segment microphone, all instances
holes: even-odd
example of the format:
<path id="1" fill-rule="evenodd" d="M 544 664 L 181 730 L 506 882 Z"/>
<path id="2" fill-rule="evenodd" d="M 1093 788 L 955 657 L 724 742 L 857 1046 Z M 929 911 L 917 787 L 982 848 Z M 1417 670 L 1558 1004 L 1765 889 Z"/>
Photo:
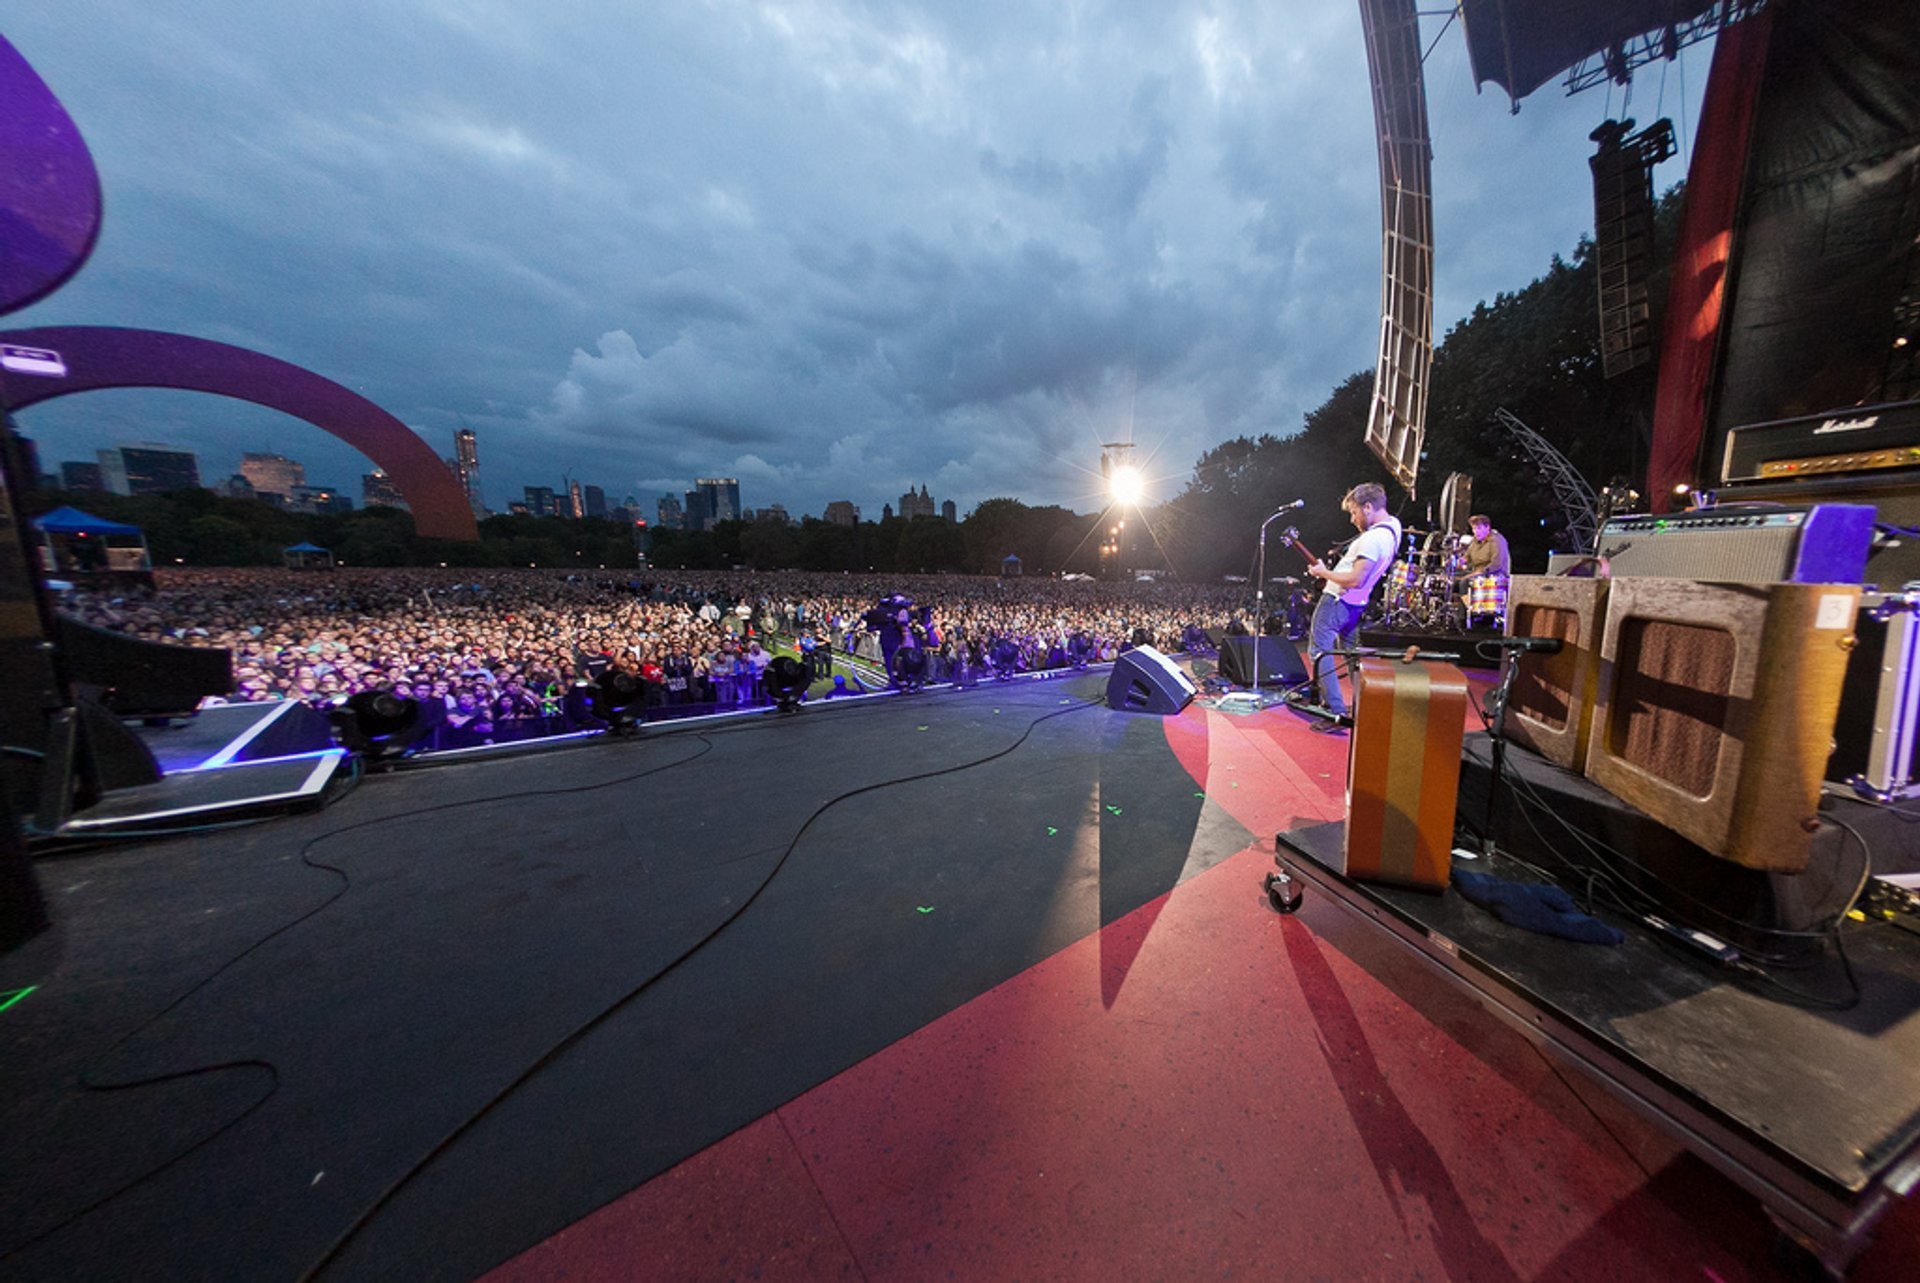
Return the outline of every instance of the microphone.
<path id="1" fill-rule="evenodd" d="M 1275 515 L 1304 507 L 1305 503 L 1305 499 L 1297 499 L 1288 503 L 1282 505 L 1277 509 Z"/>
<path id="2" fill-rule="evenodd" d="M 1496 641 L 1494 644 L 1513 652 L 1522 653 L 1557 654 L 1563 649 L 1563 640 L 1559 638 L 1535 637 L 1521 637 L 1517 636 Z"/>

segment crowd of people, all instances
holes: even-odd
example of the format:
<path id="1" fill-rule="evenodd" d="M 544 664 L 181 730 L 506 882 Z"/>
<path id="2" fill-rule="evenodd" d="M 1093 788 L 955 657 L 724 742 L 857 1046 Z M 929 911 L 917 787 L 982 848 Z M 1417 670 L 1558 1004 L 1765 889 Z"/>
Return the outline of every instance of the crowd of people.
<path id="1" fill-rule="evenodd" d="M 764 703 L 766 669 L 779 647 L 799 652 L 812 677 L 851 691 L 892 678 L 877 603 L 894 602 L 895 643 L 922 651 L 915 680 L 971 680 L 1100 662 L 1137 643 L 1177 652 L 1203 643 L 1202 630 L 1222 630 L 1244 604 L 1245 589 L 1228 586 L 935 576 L 870 577 L 798 573 L 474 571 L 341 569 L 329 572 L 182 568 L 157 571 L 154 591 L 122 595 L 72 590 L 58 608 L 83 622 L 144 638 L 228 649 L 233 663 L 233 700 L 299 699 L 330 707 L 361 691 L 389 691 L 445 709 L 443 739 L 470 743 L 548 733 L 580 721 L 583 705 L 569 696 L 615 670 L 638 677 L 650 717 Z"/>

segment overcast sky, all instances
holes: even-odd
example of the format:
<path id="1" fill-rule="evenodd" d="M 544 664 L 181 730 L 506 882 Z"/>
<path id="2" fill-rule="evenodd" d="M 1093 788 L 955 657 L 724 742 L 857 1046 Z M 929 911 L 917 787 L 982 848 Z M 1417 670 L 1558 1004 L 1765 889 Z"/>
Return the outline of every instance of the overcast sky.
<path id="1" fill-rule="evenodd" d="M 1238 434 L 1290 434 L 1342 377 L 1373 365 L 1379 301 L 1379 181 L 1358 5 L 1348 0 L 895 3 L 890 0 L 541 0 L 320 0 L 67 0 L 11 8 L 0 27 L 76 118 L 102 174 L 107 215 L 97 252 L 64 290 L 0 323 L 135 325 L 221 339 L 298 363 L 363 392 L 447 455 L 462 420 L 478 433 L 485 497 L 494 508 L 565 475 L 652 503 L 706 475 L 738 476 L 745 507 L 781 502 L 796 516 L 850 498 L 870 519 L 912 485 L 967 510 L 995 495 L 1095 510 L 1100 443 L 1133 439 L 1170 495 L 1206 448 Z M 1438 334 L 1494 293 L 1523 286 L 1590 229 L 1589 130 L 1622 107 L 1619 92 L 1542 89 L 1515 116 L 1497 86 L 1476 94 L 1459 28 L 1426 19 L 1427 81 L 1435 149 Z M 113 392 L 70 397 L 18 416 L 49 466 L 123 441 L 162 440 L 198 450 L 209 483 L 235 471 L 242 450 L 277 450 L 357 497 L 367 461 L 316 428 L 268 411 L 190 393 Z M 1641 74 L 1626 110 L 1643 124 L 1669 114 L 1690 144 L 1711 46 Z M 1655 176 L 1660 189 L 1683 177 L 1684 153 Z"/>

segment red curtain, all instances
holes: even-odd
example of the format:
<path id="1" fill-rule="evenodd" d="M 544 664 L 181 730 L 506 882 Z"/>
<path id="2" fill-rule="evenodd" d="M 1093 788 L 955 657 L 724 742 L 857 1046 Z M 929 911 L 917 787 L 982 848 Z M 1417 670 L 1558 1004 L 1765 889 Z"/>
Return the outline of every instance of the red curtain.
<path id="1" fill-rule="evenodd" d="M 1734 232 L 1754 116 L 1765 65 L 1773 11 L 1769 9 L 1723 30 L 1718 36 L 1693 151 L 1665 313 L 1646 492 L 1655 513 L 1669 510 L 1675 484 L 1717 480 L 1717 461 L 1707 461 L 1709 477 L 1702 478 L 1699 457 L 1722 320 Z"/>

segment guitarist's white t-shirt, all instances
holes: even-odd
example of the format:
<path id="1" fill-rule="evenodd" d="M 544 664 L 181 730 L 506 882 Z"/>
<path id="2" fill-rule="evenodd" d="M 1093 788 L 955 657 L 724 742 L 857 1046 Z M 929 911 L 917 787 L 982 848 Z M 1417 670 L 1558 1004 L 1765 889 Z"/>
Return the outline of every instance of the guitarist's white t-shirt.
<path id="1" fill-rule="evenodd" d="M 1386 571 L 1398 547 L 1401 531 L 1399 521 L 1387 515 L 1356 537 L 1349 545 L 1334 569 L 1337 573 L 1349 570 L 1358 559 L 1366 558 L 1370 563 L 1364 579 L 1343 591 L 1330 580 L 1326 582 L 1325 593 L 1337 596 L 1347 604 L 1363 606 L 1368 602 L 1373 588 Z"/>

